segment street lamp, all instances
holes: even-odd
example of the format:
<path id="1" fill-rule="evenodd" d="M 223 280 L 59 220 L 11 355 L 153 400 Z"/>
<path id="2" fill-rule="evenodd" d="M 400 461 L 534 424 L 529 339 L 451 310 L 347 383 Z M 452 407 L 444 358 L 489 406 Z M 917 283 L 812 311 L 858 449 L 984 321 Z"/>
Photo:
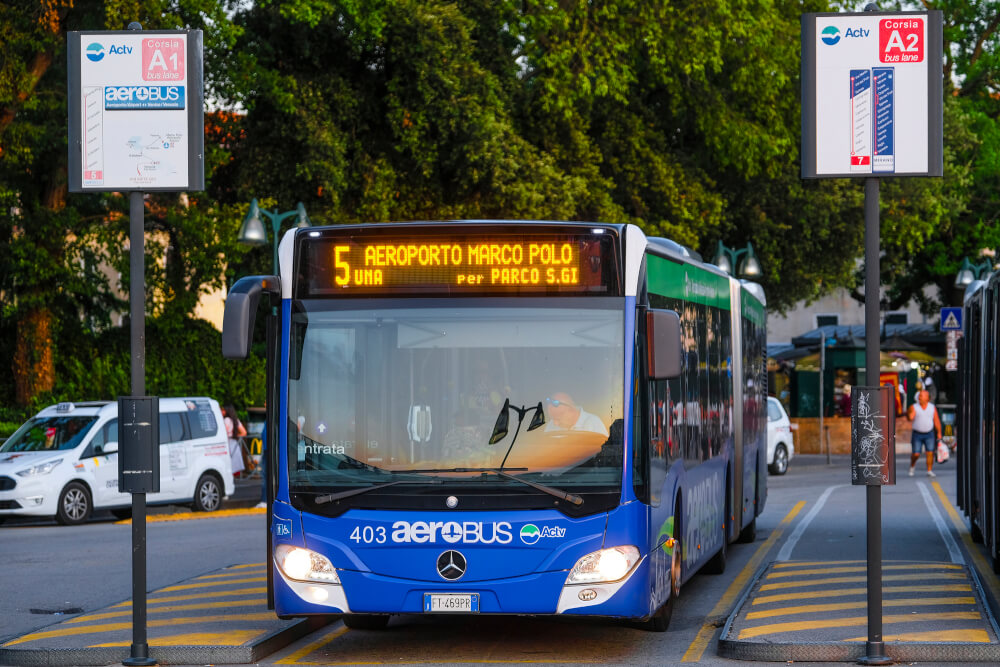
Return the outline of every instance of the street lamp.
<path id="1" fill-rule="evenodd" d="M 746 248 L 734 250 L 727 247 L 719 240 L 717 247 L 717 252 L 711 262 L 730 275 L 737 275 L 741 277 L 753 279 L 760 277 L 762 273 L 760 264 L 753 251 L 752 244 L 748 242 Z M 748 256 L 741 261 L 737 261 L 743 254 Z"/>
<path id="2" fill-rule="evenodd" d="M 984 259 L 980 264 L 972 264 L 966 256 L 963 261 L 954 283 L 956 287 L 964 288 L 974 281 L 979 279 L 985 273 L 993 268 L 993 262 L 990 258 Z"/>
<path id="3" fill-rule="evenodd" d="M 278 274 L 278 247 L 280 226 L 283 221 L 293 216 L 297 217 L 296 227 L 301 228 L 310 227 L 311 223 L 307 215 L 303 204 L 299 202 L 295 210 L 281 213 L 276 209 L 272 212 L 260 208 L 255 197 L 251 203 L 249 211 L 242 224 L 238 237 L 239 242 L 251 245 L 265 245 L 267 241 L 267 234 L 265 226 L 260 216 L 264 216 L 270 220 L 273 234 L 273 261 L 274 273 Z"/>

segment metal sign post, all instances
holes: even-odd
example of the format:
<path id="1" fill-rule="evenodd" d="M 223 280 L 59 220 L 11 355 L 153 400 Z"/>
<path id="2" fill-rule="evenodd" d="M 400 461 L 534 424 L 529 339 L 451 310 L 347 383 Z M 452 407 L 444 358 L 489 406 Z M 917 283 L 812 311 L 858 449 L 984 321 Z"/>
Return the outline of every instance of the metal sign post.
<path id="1" fill-rule="evenodd" d="M 882 579 L 881 484 L 894 484 L 894 434 L 870 412 L 864 414 L 865 456 L 872 454 L 873 441 L 887 447 L 878 457 L 861 461 L 855 448 L 864 438 L 857 438 L 863 424 L 856 405 L 864 397 L 866 408 L 874 397 L 887 394 L 878 387 L 880 353 L 879 177 L 943 175 L 943 12 L 881 12 L 873 2 L 860 13 L 808 13 L 801 16 L 802 60 L 801 174 L 803 178 L 865 178 L 865 349 L 867 384 L 852 395 L 852 475 L 855 483 L 866 484 L 868 629 L 866 656 L 858 662 L 871 665 L 892 664 L 892 659 L 886 656 L 882 632 Z M 861 474 L 879 468 L 879 475 Z"/>
<path id="2" fill-rule="evenodd" d="M 147 554 L 146 541 L 146 494 L 159 492 L 158 399 L 145 396 L 144 192 L 204 190 L 204 112 L 202 31 L 198 30 L 144 31 L 139 23 L 132 22 L 126 31 L 72 31 L 68 33 L 68 66 L 69 192 L 129 192 L 131 383 L 132 397 L 119 397 L 120 446 L 119 451 L 119 491 L 132 493 L 132 560 L 133 638 L 129 656 L 121 664 L 138 667 L 158 664 L 149 654 L 146 611 Z"/>
<path id="3" fill-rule="evenodd" d="M 877 384 L 880 370 L 880 329 L 879 325 L 880 273 L 879 243 L 880 233 L 879 202 L 879 178 L 866 178 L 865 183 L 865 349 L 867 385 Z M 866 485 L 867 563 L 867 602 L 868 634 L 866 655 L 858 663 L 869 665 L 886 665 L 894 662 L 885 655 L 882 627 L 882 507 L 881 484 Z M 862 418 L 852 406 L 852 422 L 858 422 Z M 894 448 L 888 455 L 894 464 Z M 859 391 L 859 399 L 864 394 Z"/>

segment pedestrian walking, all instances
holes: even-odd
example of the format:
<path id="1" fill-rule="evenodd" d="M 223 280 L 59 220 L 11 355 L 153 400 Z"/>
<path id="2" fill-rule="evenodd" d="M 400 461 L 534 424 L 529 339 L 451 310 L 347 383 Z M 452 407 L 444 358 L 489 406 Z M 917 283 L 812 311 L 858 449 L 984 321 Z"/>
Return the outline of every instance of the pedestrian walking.
<path id="1" fill-rule="evenodd" d="M 921 451 L 926 451 L 927 471 L 927 476 L 932 477 L 936 476 L 932 469 L 936 442 L 941 441 L 941 423 L 935 405 L 930 402 L 930 393 L 925 389 L 921 389 L 918 394 L 917 402 L 909 406 L 907 415 L 912 423 L 912 448 L 911 463 L 908 474 L 913 477 L 916 464 L 919 459 Z"/>

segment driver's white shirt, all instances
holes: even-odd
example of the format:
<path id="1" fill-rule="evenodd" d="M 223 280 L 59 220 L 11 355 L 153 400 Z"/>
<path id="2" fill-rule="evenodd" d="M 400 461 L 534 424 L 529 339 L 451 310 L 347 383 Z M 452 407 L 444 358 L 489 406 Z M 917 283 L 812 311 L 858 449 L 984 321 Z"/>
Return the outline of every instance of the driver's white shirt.
<path id="1" fill-rule="evenodd" d="M 570 429 L 566 429 L 560 426 L 553 421 L 547 421 L 545 431 L 559 431 L 563 430 L 582 431 L 587 431 L 597 433 L 606 436 L 608 435 L 608 431 L 602 421 L 596 416 L 580 408 L 580 413 L 577 420 Z"/>

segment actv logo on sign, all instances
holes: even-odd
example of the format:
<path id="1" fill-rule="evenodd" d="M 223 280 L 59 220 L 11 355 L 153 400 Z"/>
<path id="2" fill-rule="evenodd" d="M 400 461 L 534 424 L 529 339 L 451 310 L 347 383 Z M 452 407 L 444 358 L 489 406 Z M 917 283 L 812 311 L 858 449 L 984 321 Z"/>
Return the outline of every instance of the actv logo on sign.
<path id="1" fill-rule="evenodd" d="M 879 44 L 880 62 L 885 63 L 913 63 L 922 62 L 924 57 L 924 18 L 890 18 L 879 20 Z"/>

